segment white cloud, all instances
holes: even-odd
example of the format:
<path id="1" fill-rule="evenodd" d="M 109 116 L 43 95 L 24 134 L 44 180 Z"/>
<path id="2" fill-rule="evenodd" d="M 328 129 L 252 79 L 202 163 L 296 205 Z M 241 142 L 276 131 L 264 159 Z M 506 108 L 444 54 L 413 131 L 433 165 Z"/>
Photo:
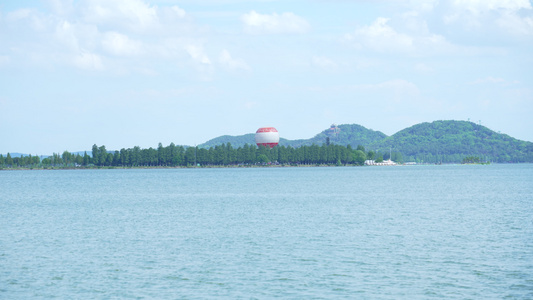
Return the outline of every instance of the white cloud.
<path id="1" fill-rule="evenodd" d="M 62 1 L 56 0 L 46 0 L 47 12 L 36 9 L 19 9 L 2 14 L 0 11 L 0 26 L 6 33 L 0 40 L 0 44 L 9 45 L 9 50 L 5 54 L 10 55 L 11 59 L 30 58 L 32 62 L 48 64 L 53 63 L 66 64 L 85 69 L 114 71 L 118 70 L 122 73 L 144 69 L 151 69 L 155 60 L 161 59 L 182 60 L 177 63 L 182 66 L 187 64 L 190 56 L 195 62 L 206 64 L 212 63 L 203 48 L 196 46 L 205 42 L 205 29 L 195 25 L 184 10 L 176 5 L 159 7 L 140 0 L 120 0 L 114 1 L 100 0 Z M 150 59 L 143 61 L 143 67 L 135 66 L 112 56 L 135 56 L 142 55 Z M 167 40 L 179 41 L 177 48 L 167 49 Z M 105 68 L 103 61 L 107 67 L 113 64 L 114 68 Z M 16 51 L 19 55 L 11 55 Z"/>
<path id="2" fill-rule="evenodd" d="M 211 62 L 209 58 L 205 53 L 203 47 L 195 45 L 190 44 L 185 46 L 186 51 L 194 61 L 204 64 L 211 64 Z"/>
<path id="3" fill-rule="evenodd" d="M 248 101 L 244 103 L 243 106 L 246 110 L 251 110 L 257 107 L 258 107 L 259 104 L 257 102 L 253 101 Z"/>
<path id="4" fill-rule="evenodd" d="M 124 55 L 128 56 L 140 54 L 142 51 L 142 43 L 138 41 L 131 40 L 128 36 L 115 32 L 106 32 L 102 40 L 102 45 L 105 50 L 112 54 L 120 56 Z"/>
<path id="5" fill-rule="evenodd" d="M 533 17 L 520 17 L 519 15 L 512 13 L 508 12 L 501 15 L 501 17 L 496 20 L 496 24 L 501 28 L 507 31 L 517 35 L 525 35 L 529 36 L 533 35 Z"/>
<path id="6" fill-rule="evenodd" d="M 356 87 L 361 89 L 368 90 L 387 90 L 392 91 L 396 94 L 411 95 L 418 95 L 420 92 L 417 86 L 413 83 L 406 80 L 400 79 L 391 80 L 375 84 L 357 85 Z"/>
<path id="7" fill-rule="evenodd" d="M 420 90 L 416 84 L 404 79 L 394 79 L 381 82 L 363 84 L 341 85 L 330 88 L 314 87 L 311 91 L 320 91 L 326 93 L 334 93 L 350 91 L 350 93 L 356 93 L 360 95 L 372 95 L 373 98 L 382 97 L 384 101 L 415 98 L 420 95 Z"/>
<path id="8" fill-rule="evenodd" d="M 7 65 L 10 61 L 10 60 L 9 56 L 4 55 L 0 55 L 0 66 L 5 65 Z"/>
<path id="9" fill-rule="evenodd" d="M 336 68 L 337 67 L 337 63 L 327 57 L 321 56 L 313 56 L 311 60 L 312 64 L 313 65 L 327 70 L 331 70 Z"/>
<path id="10" fill-rule="evenodd" d="M 205 52 L 204 47 L 194 44 L 188 44 L 184 46 L 185 50 L 193 60 L 193 64 L 192 65 L 195 69 L 198 76 L 197 78 L 203 81 L 212 81 L 215 69 L 211 61 Z"/>
<path id="11" fill-rule="evenodd" d="M 487 77 L 478 79 L 470 83 L 471 85 L 486 84 L 500 84 L 511 83 L 502 78 L 498 78 L 490 76 Z"/>
<path id="12" fill-rule="evenodd" d="M 386 53 L 405 53 L 415 55 L 430 55 L 440 53 L 451 52 L 458 49 L 448 42 L 443 36 L 430 33 L 425 24 L 419 24 L 420 27 L 416 30 L 411 30 L 413 34 L 408 34 L 400 32 L 388 24 L 390 19 L 379 17 L 371 25 L 358 28 L 354 33 L 345 35 L 344 40 L 351 44 L 357 49 L 368 49 L 379 52 Z"/>
<path id="13" fill-rule="evenodd" d="M 102 62 L 102 61 L 99 55 L 92 53 L 84 52 L 79 55 L 75 57 L 74 56 L 73 63 L 74 65 L 82 69 L 91 70 L 103 70 L 104 68 Z"/>
<path id="14" fill-rule="evenodd" d="M 86 0 L 83 4 L 83 16 L 85 21 L 113 28 L 124 28 L 136 31 L 144 31 L 157 25 L 158 21 L 157 8 L 138 0 L 117 0 L 113 1 L 103 0 Z"/>
<path id="15" fill-rule="evenodd" d="M 78 50 L 79 46 L 78 43 L 78 39 L 75 32 L 74 31 L 73 25 L 69 22 L 68 21 L 64 21 L 56 25 L 55 34 L 56 39 L 62 43 L 62 44 L 67 46 L 71 49 Z"/>
<path id="16" fill-rule="evenodd" d="M 55 39 L 52 44 L 43 43 L 39 46 L 48 46 L 52 56 L 54 52 L 60 52 L 77 56 L 81 52 L 95 52 L 100 45 L 99 40 L 102 38 L 96 26 L 80 23 L 72 23 L 65 20 L 63 21 L 59 21 L 55 26 L 53 36 Z"/>
<path id="17" fill-rule="evenodd" d="M 38 31 L 42 31 L 46 29 L 47 21 L 46 19 L 41 17 L 37 10 L 33 9 L 20 9 L 15 11 L 10 12 L 6 15 L 5 20 L 9 23 L 16 26 L 26 26 L 20 23 L 26 23 L 32 30 Z"/>
<path id="18" fill-rule="evenodd" d="M 186 14 L 185 10 L 182 9 L 177 6 L 172 6 L 170 9 L 170 11 L 180 18 L 182 18 L 186 16 Z"/>
<path id="19" fill-rule="evenodd" d="M 6 20 L 9 22 L 14 22 L 25 19 L 30 18 L 32 15 L 32 10 L 28 9 L 20 9 L 15 11 L 7 13 Z"/>
<path id="20" fill-rule="evenodd" d="M 346 35 L 346 39 L 353 42 L 357 48 L 369 48 L 381 52 L 386 52 L 402 50 L 407 51 L 413 49 L 413 37 L 405 34 L 399 33 L 387 24 L 389 19 L 380 17 L 375 20 L 373 24 L 359 28 L 352 34 Z"/>
<path id="21" fill-rule="evenodd" d="M 434 70 L 433 68 L 423 63 L 416 63 L 414 66 L 414 70 L 418 72 L 426 74 L 428 73 L 432 73 Z"/>
<path id="22" fill-rule="evenodd" d="M 241 59 L 236 59 L 232 58 L 229 52 L 225 48 L 221 53 L 219 57 L 219 63 L 228 69 L 233 71 L 238 70 L 250 71 L 252 69 Z"/>
<path id="23" fill-rule="evenodd" d="M 253 34 L 268 34 L 291 33 L 305 33 L 310 29 L 310 25 L 305 19 L 290 12 L 286 12 L 279 15 L 277 13 L 269 14 L 260 14 L 254 11 L 252 11 L 240 17 L 243 23 L 245 32 Z"/>
<path id="24" fill-rule="evenodd" d="M 498 9 L 516 11 L 520 9 L 531 9 L 532 7 L 528 0 L 453 0 L 452 5 L 458 9 L 462 10 L 466 10 L 476 15 L 478 15 L 486 11 L 491 10 L 500 10 Z"/>
<path id="25" fill-rule="evenodd" d="M 451 5 L 451 11 L 443 17 L 445 24 L 451 24 L 455 23 L 464 24 L 470 30 L 480 30 L 489 28 L 495 23 L 496 28 L 515 35 L 533 35 L 533 18 L 531 15 L 533 8 L 529 0 L 524 0 L 454 0 Z"/>
<path id="26" fill-rule="evenodd" d="M 72 12 L 74 8 L 73 4 L 73 0 L 47 0 L 45 1 L 47 4 L 56 15 L 67 15 Z"/>

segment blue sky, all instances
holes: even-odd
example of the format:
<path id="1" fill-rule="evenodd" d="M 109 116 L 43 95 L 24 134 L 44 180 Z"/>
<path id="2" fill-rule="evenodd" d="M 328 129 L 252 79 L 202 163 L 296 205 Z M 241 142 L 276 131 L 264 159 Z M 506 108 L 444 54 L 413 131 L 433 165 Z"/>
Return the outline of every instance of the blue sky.
<path id="1" fill-rule="evenodd" d="M 390 135 L 414 124 L 439 120 L 470 120 L 522 140 L 533 141 L 533 4 L 527 0 L 374 1 L 340 0 L 281 1 L 195 0 L 180 1 L 105 0 L 51 1 L 0 1 L 0 153 L 14 152 L 45 154 L 56 152 L 89 150 L 94 143 L 112 150 L 137 146 L 144 148 L 170 144 L 195 145 L 221 135 L 238 135 L 255 132 L 258 127 L 273 126 L 287 139 L 309 138 L 333 124 L 358 124 Z"/>

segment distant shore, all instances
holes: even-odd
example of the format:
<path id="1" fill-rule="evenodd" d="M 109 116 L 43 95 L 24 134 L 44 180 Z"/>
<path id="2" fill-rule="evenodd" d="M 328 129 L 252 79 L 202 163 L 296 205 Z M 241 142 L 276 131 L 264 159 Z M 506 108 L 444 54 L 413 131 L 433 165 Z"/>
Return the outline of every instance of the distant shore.
<path id="1" fill-rule="evenodd" d="M 289 168 L 336 167 L 385 167 L 408 166 L 418 166 L 441 165 L 481 165 L 500 164 L 498 163 L 485 162 L 487 163 L 448 163 L 444 164 L 424 163 L 418 163 L 414 164 L 410 163 L 400 163 L 393 165 L 366 165 L 344 164 L 339 165 L 335 164 L 277 164 L 255 165 L 215 165 L 193 166 L 142 166 L 122 167 L 118 166 L 88 167 L 81 166 L 77 167 L 41 167 L 29 168 L 25 167 L 9 168 L 0 168 L 0 171 L 11 171 L 34 170 L 95 170 L 144 169 L 220 169 L 229 168 L 233 169 L 244 168 Z M 512 165 L 517 163 L 508 163 Z"/>

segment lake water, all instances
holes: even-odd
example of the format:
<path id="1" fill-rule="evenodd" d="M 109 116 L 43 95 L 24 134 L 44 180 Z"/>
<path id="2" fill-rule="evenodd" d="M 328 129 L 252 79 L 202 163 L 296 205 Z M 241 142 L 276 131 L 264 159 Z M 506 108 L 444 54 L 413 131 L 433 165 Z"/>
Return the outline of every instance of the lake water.
<path id="1" fill-rule="evenodd" d="M 388 299 L 533 299 L 533 165 L 444 165 L 434 166 L 295 168 L 80 170 L 44 171 L 0 171 L 0 299 L 65 298 L 69 299 L 150 298 L 154 299 L 237 298 L 272 298 L 311 299 L 315 298 Z"/>

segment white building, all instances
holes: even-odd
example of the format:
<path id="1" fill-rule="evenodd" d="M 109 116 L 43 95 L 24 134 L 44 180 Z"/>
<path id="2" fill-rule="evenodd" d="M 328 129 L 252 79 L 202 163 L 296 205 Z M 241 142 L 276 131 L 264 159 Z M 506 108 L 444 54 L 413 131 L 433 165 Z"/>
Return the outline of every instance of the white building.
<path id="1" fill-rule="evenodd" d="M 398 164 L 396 163 L 389 159 L 390 160 L 384 160 L 383 162 L 377 163 L 373 160 L 367 160 L 363 163 L 366 165 L 386 166 L 393 166 Z"/>

